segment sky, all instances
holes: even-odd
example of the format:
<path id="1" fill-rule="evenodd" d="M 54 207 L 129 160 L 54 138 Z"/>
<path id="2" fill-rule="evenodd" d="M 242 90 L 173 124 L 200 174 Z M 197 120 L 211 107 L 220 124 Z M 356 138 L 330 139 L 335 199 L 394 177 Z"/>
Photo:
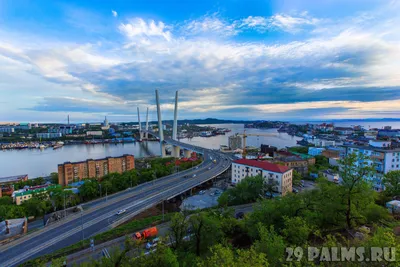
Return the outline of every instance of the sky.
<path id="1" fill-rule="evenodd" d="M 179 91 L 179 119 L 201 118 L 283 120 L 322 120 L 376 118 L 400 118 L 400 15 L 400 0 L 245 0 L 196 1 L 192 0 L 140 0 L 86 1 L 0 0 L 0 121 L 31 122 L 66 122 L 68 113 L 72 122 L 101 121 L 106 115 L 109 121 L 137 121 L 137 106 L 141 111 L 142 122 L 148 107 L 151 120 L 156 120 L 155 89 L 159 90 L 163 119 L 172 119 L 175 91 Z"/>

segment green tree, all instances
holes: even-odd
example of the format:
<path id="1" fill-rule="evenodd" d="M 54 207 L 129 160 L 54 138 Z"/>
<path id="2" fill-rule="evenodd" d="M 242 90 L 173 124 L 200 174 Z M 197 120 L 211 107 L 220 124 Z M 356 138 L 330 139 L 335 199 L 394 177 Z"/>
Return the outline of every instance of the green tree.
<path id="1" fill-rule="evenodd" d="M 301 181 L 303 178 L 301 174 L 295 170 L 293 170 L 292 181 L 292 185 L 295 186 L 300 186 L 301 182 Z"/>
<path id="2" fill-rule="evenodd" d="M 187 214 L 179 213 L 175 213 L 171 220 L 170 225 L 169 234 L 172 245 L 171 245 L 174 249 L 178 249 L 181 248 L 185 236 L 188 235 L 189 221 L 188 223 L 189 217 L 185 215 Z"/>
<path id="3" fill-rule="evenodd" d="M 239 182 L 234 188 L 229 189 L 222 194 L 222 198 L 219 202 L 220 205 L 237 205 L 255 202 L 259 198 L 264 196 L 268 185 L 264 182 L 264 178 L 260 175 L 256 176 L 251 176 L 247 177 Z M 270 185 L 273 186 L 273 184 Z"/>
<path id="4" fill-rule="evenodd" d="M 58 173 L 54 172 L 53 171 L 50 175 L 51 179 L 51 183 L 53 184 L 57 184 L 59 183 L 58 178 Z"/>
<path id="5" fill-rule="evenodd" d="M 259 235 L 259 239 L 254 244 L 254 248 L 256 252 L 265 254 L 268 261 L 272 266 L 278 266 L 283 263 L 285 252 L 286 245 L 282 236 L 275 232 L 273 225 L 268 229 L 260 223 L 258 226 Z"/>
<path id="6" fill-rule="evenodd" d="M 81 185 L 79 189 L 80 195 L 83 199 L 83 200 L 87 201 L 96 198 L 98 195 L 99 197 L 99 185 L 96 179 L 86 179 L 84 184 Z"/>
<path id="7" fill-rule="evenodd" d="M 24 207 L 15 205 L 0 205 L 0 221 L 2 221 L 8 219 L 13 219 L 26 217 L 26 211 Z"/>
<path id="8" fill-rule="evenodd" d="M 198 256 L 202 253 L 206 251 L 209 247 L 215 244 L 220 241 L 223 235 L 221 228 L 220 223 L 218 219 L 206 213 L 199 213 L 192 215 L 189 219 L 189 225 L 192 229 L 193 237 L 191 240 L 195 249 L 195 251 Z"/>
<path id="9" fill-rule="evenodd" d="M 210 256 L 200 261 L 197 265 L 199 267 L 213 267 L 217 266 L 226 267 L 244 267 L 265 266 L 269 266 L 265 254 L 257 252 L 252 248 L 245 250 L 234 250 L 228 247 L 219 244 L 210 248 Z"/>
<path id="10" fill-rule="evenodd" d="M 47 200 L 41 200 L 37 198 L 34 197 L 22 203 L 22 207 L 24 207 L 27 212 L 27 216 L 33 216 L 38 217 L 42 216 L 51 210 L 51 203 Z"/>
<path id="11" fill-rule="evenodd" d="M 289 217 L 285 216 L 284 219 L 285 227 L 282 231 L 283 235 L 290 244 L 298 246 L 304 245 L 307 241 L 310 234 L 312 230 L 311 228 L 303 218 L 299 217 Z"/>
<path id="12" fill-rule="evenodd" d="M 400 196 L 400 170 L 394 170 L 396 171 L 391 171 L 385 174 L 385 175 L 382 181 L 384 186 L 385 186 L 385 194 L 391 197 L 396 196 Z"/>
<path id="13" fill-rule="evenodd" d="M 339 162 L 340 166 L 340 170 L 339 173 L 342 180 L 343 198 L 345 202 L 346 209 L 345 214 L 347 227 L 352 228 L 354 220 L 360 219 L 359 211 L 373 201 L 373 196 L 370 185 L 365 181 L 374 174 L 374 167 L 369 163 L 369 159 L 363 154 L 354 154 L 354 153 L 347 156 Z"/>
<path id="14" fill-rule="evenodd" d="M 132 258 L 127 266 L 151 267 L 179 267 L 179 263 L 176 255 L 173 250 L 169 247 L 162 243 L 159 243 L 157 247 L 157 251 L 146 256 L 136 257 L 138 258 Z"/>
<path id="15" fill-rule="evenodd" d="M 12 205 L 13 203 L 13 199 L 11 197 L 7 196 L 4 196 L 0 198 L 0 205 Z"/>

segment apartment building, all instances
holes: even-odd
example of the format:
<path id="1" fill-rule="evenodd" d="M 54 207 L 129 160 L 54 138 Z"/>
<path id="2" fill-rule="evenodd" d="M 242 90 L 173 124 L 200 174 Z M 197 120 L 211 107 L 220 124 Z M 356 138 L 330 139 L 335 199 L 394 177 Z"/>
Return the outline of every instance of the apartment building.
<path id="1" fill-rule="evenodd" d="M 26 188 L 16 191 L 15 190 L 12 194 L 13 201 L 17 204 L 15 205 L 20 205 L 25 201 L 30 200 L 33 196 L 37 195 L 36 196 L 47 193 L 48 190 L 53 189 L 60 188 L 60 185 L 43 185 L 41 186 L 35 186 L 27 188 Z"/>
<path id="2" fill-rule="evenodd" d="M 388 173 L 389 171 L 400 170 L 400 147 L 393 148 L 390 141 L 370 140 L 368 146 L 364 146 L 348 145 L 344 146 L 346 150 L 345 156 L 352 153 L 359 154 L 363 154 L 369 158 L 368 164 L 373 164 L 376 170 L 376 174 L 368 178 L 372 183 L 375 190 L 380 191 L 384 190 L 382 183 L 382 179 L 384 174 Z"/>
<path id="3" fill-rule="evenodd" d="M 245 178 L 251 176 L 262 175 L 266 182 L 272 181 L 276 181 L 277 183 L 275 190 L 283 196 L 292 191 L 292 169 L 288 168 L 288 167 L 276 164 L 266 161 L 261 161 L 245 159 L 240 159 L 232 162 L 232 169 L 231 180 L 232 184 L 237 184 Z"/>
<path id="4" fill-rule="evenodd" d="M 107 157 L 107 158 L 92 160 L 94 159 L 89 159 L 85 161 L 72 163 L 70 162 L 66 162 L 58 165 L 58 174 L 59 184 L 63 185 L 67 185 L 76 181 L 79 181 L 85 178 L 100 178 L 110 173 L 120 173 L 131 170 L 135 168 L 134 160 L 134 156 L 126 154 L 119 157 Z"/>
<path id="5" fill-rule="evenodd" d="M 288 167 L 288 168 L 292 168 L 304 176 L 308 175 L 308 166 L 316 164 L 315 163 L 315 158 L 312 156 L 304 154 L 292 152 L 282 151 L 276 151 L 278 152 L 274 152 L 274 161 Z"/>

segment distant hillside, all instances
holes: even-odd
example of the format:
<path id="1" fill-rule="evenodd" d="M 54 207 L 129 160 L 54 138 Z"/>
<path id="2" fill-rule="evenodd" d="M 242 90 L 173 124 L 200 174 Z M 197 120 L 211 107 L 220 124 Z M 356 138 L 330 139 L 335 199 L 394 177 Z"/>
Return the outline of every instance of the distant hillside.
<path id="1" fill-rule="evenodd" d="M 187 123 L 192 124 L 243 124 L 255 122 L 256 121 L 244 120 L 224 120 L 213 118 L 208 118 L 206 119 L 192 119 L 178 120 L 178 124 L 183 124 Z M 163 122 L 172 123 L 174 122 L 171 120 L 168 120 Z"/>

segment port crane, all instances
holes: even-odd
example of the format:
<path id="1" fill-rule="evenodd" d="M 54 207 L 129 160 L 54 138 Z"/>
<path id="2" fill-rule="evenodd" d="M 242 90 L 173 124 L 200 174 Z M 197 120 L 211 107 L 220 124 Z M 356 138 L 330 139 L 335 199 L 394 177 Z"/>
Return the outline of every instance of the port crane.
<path id="1" fill-rule="evenodd" d="M 249 133 L 251 134 L 246 133 L 246 131 L 245 129 L 243 133 L 236 134 L 239 136 L 242 136 L 243 140 L 243 148 L 242 157 L 245 158 L 246 158 L 247 153 L 246 150 L 246 140 L 248 136 L 257 136 L 255 137 L 264 136 L 270 137 L 273 136 L 278 136 L 278 134 L 276 133 Z"/>

